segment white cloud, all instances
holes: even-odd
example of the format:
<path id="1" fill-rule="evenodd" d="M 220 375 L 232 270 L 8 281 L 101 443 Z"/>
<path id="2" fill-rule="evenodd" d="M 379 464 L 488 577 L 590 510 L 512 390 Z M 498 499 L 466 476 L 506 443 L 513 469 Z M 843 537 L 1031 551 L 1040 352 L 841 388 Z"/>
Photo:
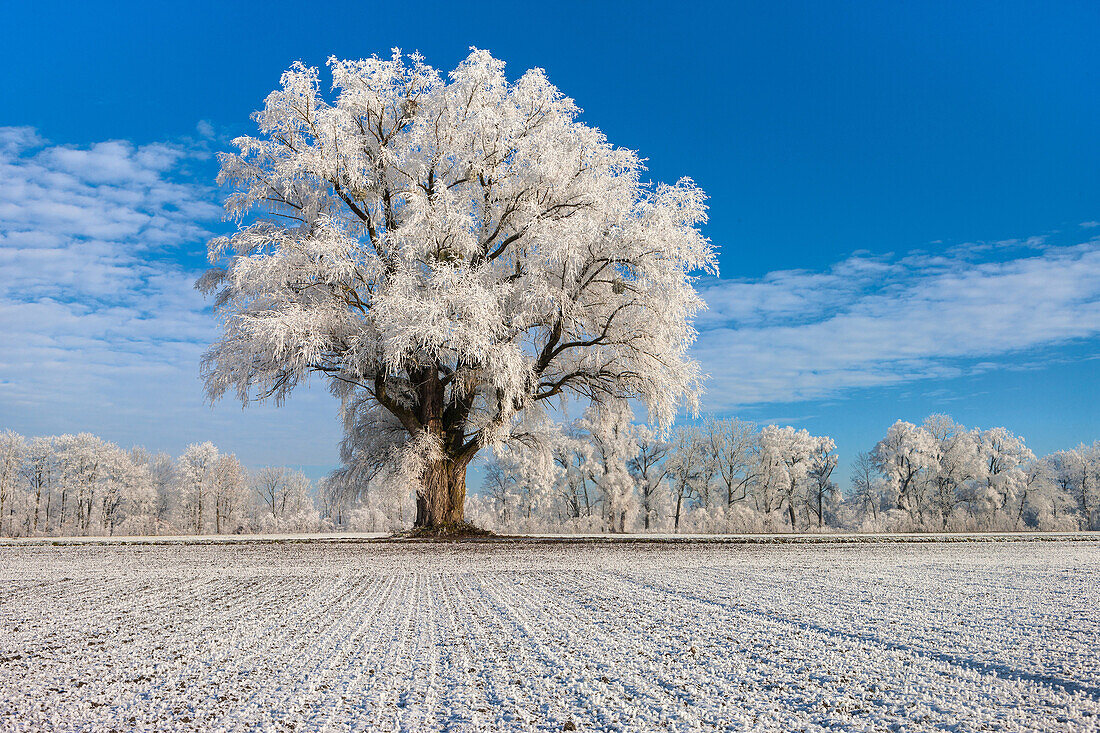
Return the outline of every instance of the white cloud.
<path id="1" fill-rule="evenodd" d="M 0 154 L 7 156 L 28 148 L 40 146 L 44 142 L 33 128 L 27 127 L 0 127 Z"/>
<path id="2" fill-rule="evenodd" d="M 1035 239 L 1001 244 L 1028 251 L 1028 255 L 1000 261 L 981 261 L 980 256 L 1002 255 L 1004 247 L 960 247 L 941 255 L 915 254 L 899 258 L 856 254 L 824 272 L 779 271 L 755 281 L 711 282 L 702 291 L 711 309 L 699 322 L 700 338 L 694 352 L 711 376 L 706 400 L 712 409 L 729 409 L 753 404 L 821 399 L 855 388 L 880 386 L 927 378 L 945 378 L 1012 365 L 1005 359 L 1026 350 L 1100 335 L 1100 242 L 1055 248 Z"/>
<path id="3" fill-rule="evenodd" d="M 1082 228 L 1091 228 L 1100 227 L 1100 221 L 1087 221 L 1079 223 Z"/>
<path id="4" fill-rule="evenodd" d="M 220 217 L 216 191 L 180 173 L 206 156 L 200 149 L 170 144 L 135 145 L 117 140 L 84 147 L 49 145 L 31 128 L 0 128 L 0 247 L 0 328 L 5 344 L 0 353 L 0 425 L 35 434 L 91 430 L 116 441 L 177 450 L 190 441 L 212 439 L 254 463 L 290 460 L 309 465 L 334 460 L 338 435 L 332 401 L 318 393 L 290 401 L 277 422 L 270 419 L 270 409 L 251 409 L 243 415 L 229 402 L 212 411 L 203 402 L 197 367 L 201 354 L 217 333 L 206 303 L 193 287 L 210 228 Z M 291 425 L 309 440 L 297 440 Z"/>
<path id="5" fill-rule="evenodd" d="M 31 128 L 0 129 L 0 333 L 0 425 L 34 434 L 90 430 L 122 443 L 178 450 L 191 441 L 211 439 L 251 463 L 284 462 L 313 465 L 335 462 L 339 431 L 334 404 L 322 388 L 297 394 L 282 408 L 252 408 L 242 413 L 229 401 L 211 411 L 203 402 L 197 360 L 217 331 L 206 304 L 192 286 L 208 234 L 220 215 L 216 192 L 185 173 L 204 161 L 202 149 L 172 144 L 137 145 L 116 141 L 81 147 L 48 144 Z M 701 334 L 694 352 L 710 375 L 707 410 L 830 397 L 848 390 L 1002 368 L 1024 350 L 1100 335 L 1100 240 L 1067 247 L 1050 246 L 1043 237 L 958 247 L 943 253 L 910 253 L 902 257 L 857 253 L 822 272 L 791 270 L 773 272 L 758 280 L 728 280 L 705 283 L 703 293 L 711 308 L 698 322 Z"/>

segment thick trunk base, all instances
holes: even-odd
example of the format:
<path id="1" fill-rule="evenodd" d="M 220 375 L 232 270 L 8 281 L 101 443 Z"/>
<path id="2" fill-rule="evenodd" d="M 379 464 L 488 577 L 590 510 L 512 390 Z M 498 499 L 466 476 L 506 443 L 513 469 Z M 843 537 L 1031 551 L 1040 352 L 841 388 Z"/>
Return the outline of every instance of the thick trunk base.
<path id="1" fill-rule="evenodd" d="M 436 527 L 415 527 L 408 531 L 397 534 L 397 537 L 405 539 L 427 539 L 456 540 L 490 538 L 501 536 L 486 530 L 464 522 L 459 524 Z"/>
<path id="2" fill-rule="evenodd" d="M 421 477 L 421 488 L 417 495 L 414 528 L 434 530 L 465 526 L 464 509 L 466 495 L 465 464 L 460 465 L 449 459 L 430 463 L 424 470 Z"/>

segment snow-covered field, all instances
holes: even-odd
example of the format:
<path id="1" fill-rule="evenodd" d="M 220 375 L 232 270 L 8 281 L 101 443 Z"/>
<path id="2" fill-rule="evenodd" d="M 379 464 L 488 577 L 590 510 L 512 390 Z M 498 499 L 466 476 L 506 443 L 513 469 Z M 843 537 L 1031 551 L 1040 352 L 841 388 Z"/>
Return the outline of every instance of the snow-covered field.
<path id="1" fill-rule="evenodd" d="M 565 541 L 415 542 L 281 542 L 42 545 L 0 546 L 0 729 L 73 729 L 132 730 L 473 729 L 1044 730 L 1100 730 L 1100 541 L 1053 541 L 833 544 L 822 542 L 766 544 Z"/>

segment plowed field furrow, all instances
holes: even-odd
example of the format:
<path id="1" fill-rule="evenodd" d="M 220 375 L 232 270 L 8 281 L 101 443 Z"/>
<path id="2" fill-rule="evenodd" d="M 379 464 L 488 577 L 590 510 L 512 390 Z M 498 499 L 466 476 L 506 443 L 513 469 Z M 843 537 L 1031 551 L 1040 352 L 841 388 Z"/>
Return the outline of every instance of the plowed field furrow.
<path id="1" fill-rule="evenodd" d="M 748 545 L 697 542 L 464 542 L 159 544 L 0 547 L 0 730 L 253 731 L 749 730 L 1100 731 L 1100 542 L 1075 541 Z"/>

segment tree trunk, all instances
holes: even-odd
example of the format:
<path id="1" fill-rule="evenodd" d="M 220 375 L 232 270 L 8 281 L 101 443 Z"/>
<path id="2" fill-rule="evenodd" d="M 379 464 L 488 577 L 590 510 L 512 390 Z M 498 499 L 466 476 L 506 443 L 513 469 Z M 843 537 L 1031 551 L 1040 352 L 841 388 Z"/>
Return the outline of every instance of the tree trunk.
<path id="1" fill-rule="evenodd" d="M 417 510 L 414 526 L 421 528 L 441 528 L 461 524 L 464 520 L 464 509 L 466 494 L 466 464 L 448 457 L 430 463 L 424 468 L 421 479 L 421 489 L 417 496 Z"/>
<path id="2" fill-rule="evenodd" d="M 454 410 L 463 403 L 452 404 L 450 410 L 445 410 L 445 388 L 437 365 L 422 370 L 410 371 L 410 379 L 416 384 L 419 393 L 418 420 L 420 427 L 437 440 L 443 453 L 443 457 L 428 462 L 422 469 L 417 497 L 414 527 L 429 529 L 453 527 L 464 522 L 464 508 L 466 493 L 465 475 L 467 465 L 472 455 L 462 456 L 467 409 Z"/>

